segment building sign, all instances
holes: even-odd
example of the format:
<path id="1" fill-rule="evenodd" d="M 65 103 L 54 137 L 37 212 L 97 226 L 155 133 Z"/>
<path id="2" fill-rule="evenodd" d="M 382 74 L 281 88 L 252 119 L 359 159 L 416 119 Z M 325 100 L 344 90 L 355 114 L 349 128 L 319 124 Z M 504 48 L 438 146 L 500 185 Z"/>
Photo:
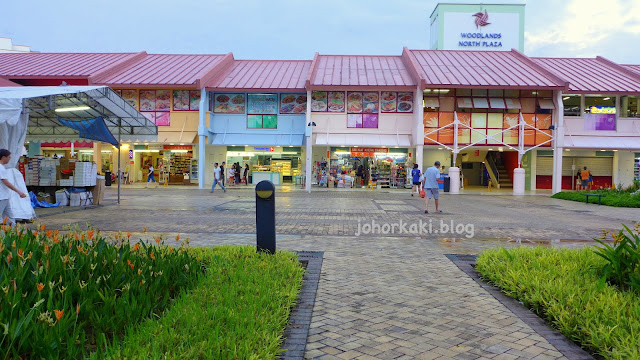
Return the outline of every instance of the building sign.
<path id="1" fill-rule="evenodd" d="M 591 106 L 588 111 L 592 114 L 615 114 L 616 112 L 616 107 L 610 107 L 602 106 L 604 107 L 598 106 Z"/>
<path id="2" fill-rule="evenodd" d="M 448 4 L 438 4 L 431 16 L 431 48 L 441 50 L 480 50 L 509 51 L 513 48 L 523 52 L 524 46 L 524 5 L 520 4 L 490 5 Z"/>
<path id="3" fill-rule="evenodd" d="M 275 148 L 273 147 L 254 147 L 254 151 L 265 151 L 274 152 L 275 150 Z"/>
<path id="4" fill-rule="evenodd" d="M 279 105 L 278 100 L 278 94 L 248 94 L 248 114 L 277 114 Z"/>
<path id="5" fill-rule="evenodd" d="M 389 149 L 388 148 L 366 147 L 352 147 L 350 148 L 351 156 L 356 157 L 372 157 L 377 153 L 388 153 Z"/>
<path id="6" fill-rule="evenodd" d="M 129 159 L 133 159 L 133 150 L 129 150 Z"/>
<path id="7" fill-rule="evenodd" d="M 163 149 L 166 150 L 186 150 L 191 151 L 192 149 L 192 145 L 164 145 Z"/>
<path id="8" fill-rule="evenodd" d="M 584 121 L 584 130 L 605 131 L 616 131 L 616 123 L 615 114 L 599 113 L 589 113 L 585 114 Z"/>

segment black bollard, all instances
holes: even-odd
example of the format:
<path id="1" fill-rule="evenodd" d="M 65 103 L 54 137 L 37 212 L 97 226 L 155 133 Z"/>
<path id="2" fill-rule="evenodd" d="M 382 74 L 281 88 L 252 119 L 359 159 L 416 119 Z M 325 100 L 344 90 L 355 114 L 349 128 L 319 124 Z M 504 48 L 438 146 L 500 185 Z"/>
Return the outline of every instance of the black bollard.
<path id="1" fill-rule="evenodd" d="M 275 186 L 271 181 L 263 180 L 258 183 L 255 188 L 256 194 L 256 223 L 257 245 L 257 251 L 267 252 L 271 254 L 274 254 L 276 250 L 276 236 L 275 213 Z"/>

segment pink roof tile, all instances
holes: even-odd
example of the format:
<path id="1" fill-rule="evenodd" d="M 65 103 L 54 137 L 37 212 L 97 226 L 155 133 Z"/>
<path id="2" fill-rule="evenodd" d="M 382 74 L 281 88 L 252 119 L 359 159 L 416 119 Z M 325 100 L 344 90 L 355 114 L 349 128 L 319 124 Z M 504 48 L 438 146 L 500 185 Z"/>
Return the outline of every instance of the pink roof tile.
<path id="1" fill-rule="evenodd" d="M 0 77 L 0 87 L 7 87 L 18 86 L 22 86 L 18 84 L 4 78 Z"/>
<path id="2" fill-rule="evenodd" d="M 88 77 L 120 62 L 135 54 L 127 53 L 0 53 L 0 75 L 9 78 L 52 77 Z"/>
<path id="3" fill-rule="evenodd" d="M 640 75 L 635 73 L 631 70 L 601 57 L 595 58 L 532 58 L 535 62 L 560 76 L 570 82 L 568 92 L 581 93 L 625 93 L 629 92 L 636 93 L 640 92 Z"/>
<path id="4" fill-rule="evenodd" d="M 305 90 L 305 81 L 310 70 L 312 62 L 307 60 L 235 60 L 232 64 L 222 71 L 213 79 L 206 84 L 207 88 L 216 89 L 239 90 L 267 89 L 272 90 Z"/>
<path id="5" fill-rule="evenodd" d="M 325 55 L 318 55 L 315 60 L 314 69 L 310 81 L 310 86 L 367 86 L 396 87 L 413 87 L 417 85 L 417 79 L 414 78 L 404 62 L 402 56 L 371 56 Z"/>
<path id="6" fill-rule="evenodd" d="M 214 69 L 225 57 L 225 55 L 191 55 L 169 54 L 148 54 L 138 61 L 130 65 L 119 71 L 111 71 L 95 78 L 93 82 L 99 84 L 105 84 L 115 86 L 180 86 L 195 87 L 199 86 L 199 80 L 210 71 Z"/>
<path id="7" fill-rule="evenodd" d="M 639 74 L 640 74 L 640 65 L 622 65 L 626 68 Z"/>
<path id="8" fill-rule="evenodd" d="M 536 64 L 524 55 L 514 50 L 510 51 L 468 51 L 446 50 L 409 50 L 415 61 L 417 67 L 425 81 L 424 87 L 463 87 L 506 88 L 563 88 L 567 85 L 563 80 Z"/>

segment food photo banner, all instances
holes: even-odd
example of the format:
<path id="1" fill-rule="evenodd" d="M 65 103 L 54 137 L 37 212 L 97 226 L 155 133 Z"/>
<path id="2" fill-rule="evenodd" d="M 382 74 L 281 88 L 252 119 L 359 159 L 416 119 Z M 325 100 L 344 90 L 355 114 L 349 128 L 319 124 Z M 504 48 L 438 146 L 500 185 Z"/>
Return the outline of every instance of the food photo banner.
<path id="1" fill-rule="evenodd" d="M 214 97 L 214 113 L 242 114 L 246 113 L 245 112 L 245 94 L 221 93 L 215 93 L 213 99 Z"/>
<path id="2" fill-rule="evenodd" d="M 307 98 L 306 94 L 299 93 L 297 94 L 281 94 L 280 107 L 280 114 L 302 114 L 306 113 L 306 108 Z"/>
<path id="3" fill-rule="evenodd" d="M 248 114 L 277 114 L 278 110 L 278 94 L 248 94 Z"/>

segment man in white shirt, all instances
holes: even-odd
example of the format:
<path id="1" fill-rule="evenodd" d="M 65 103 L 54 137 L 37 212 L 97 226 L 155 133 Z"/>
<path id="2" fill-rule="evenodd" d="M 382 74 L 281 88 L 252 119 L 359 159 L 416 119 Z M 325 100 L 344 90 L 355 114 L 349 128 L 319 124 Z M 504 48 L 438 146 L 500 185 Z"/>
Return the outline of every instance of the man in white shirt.
<path id="1" fill-rule="evenodd" d="M 211 193 L 213 193 L 216 185 L 220 185 L 224 192 L 226 192 L 226 190 L 224 186 L 221 182 L 222 178 L 221 177 L 222 170 L 221 169 L 218 165 L 218 163 L 214 163 L 214 178 Z"/>
<path id="2" fill-rule="evenodd" d="M 19 194 L 20 197 L 23 198 L 27 197 L 27 194 L 20 191 L 13 185 L 8 181 L 9 173 L 4 166 L 10 161 L 11 154 L 8 150 L 4 149 L 0 149 L 0 222 L 4 222 L 4 219 L 7 218 L 9 223 L 13 225 L 15 221 L 10 215 L 8 211 L 9 209 L 9 205 L 10 191 L 14 191 Z"/>

